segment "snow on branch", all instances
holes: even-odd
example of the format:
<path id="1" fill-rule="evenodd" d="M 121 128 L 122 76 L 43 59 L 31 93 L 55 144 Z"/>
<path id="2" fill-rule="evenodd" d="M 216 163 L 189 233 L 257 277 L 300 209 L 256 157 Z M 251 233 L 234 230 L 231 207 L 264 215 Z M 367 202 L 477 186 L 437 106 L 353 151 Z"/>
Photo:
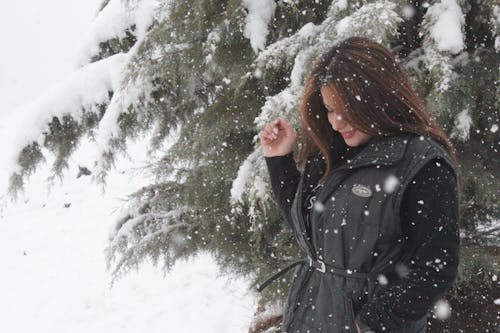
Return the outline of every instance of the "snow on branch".
<path id="1" fill-rule="evenodd" d="M 155 212 L 139 214 L 128 220 L 123 224 L 120 227 L 114 234 L 110 235 L 110 242 L 109 246 L 113 247 L 118 245 L 123 239 L 127 239 L 127 247 L 138 246 L 153 239 L 154 236 L 163 233 L 167 233 L 177 228 L 189 225 L 185 223 L 168 223 L 170 221 L 177 221 L 181 214 L 191 211 L 186 207 L 164 213 L 153 213 Z M 140 235 L 139 228 L 143 228 L 142 232 L 145 235 Z M 155 223 L 159 221 L 165 221 L 166 223 Z M 148 226 L 148 222 L 153 225 Z"/>
<path id="2" fill-rule="evenodd" d="M 257 149 L 243 162 L 238 171 L 238 174 L 232 185 L 230 201 L 233 208 L 233 213 L 241 213 L 241 206 L 245 200 L 250 205 L 248 208 L 248 215 L 250 219 L 252 227 L 254 227 L 253 221 L 255 221 L 259 211 L 267 211 L 270 200 L 269 192 L 267 186 L 268 182 L 267 177 L 268 176 L 261 171 L 265 170 L 264 161 L 261 157 L 262 153 L 261 149 Z"/>
<path id="3" fill-rule="evenodd" d="M 97 15 L 86 34 L 81 45 L 80 57 L 77 61 L 77 66 L 82 66 L 88 63 L 101 52 L 101 44 L 110 40 L 115 39 L 121 40 L 127 37 L 127 33 L 134 35 L 136 40 L 141 40 L 146 34 L 148 30 L 153 23 L 155 18 L 155 14 L 159 5 L 159 1 L 155 0 L 137 0 L 133 1 L 115 0 L 110 0 L 102 10 Z"/>
<path id="4" fill-rule="evenodd" d="M 465 37 L 463 33 L 465 21 L 464 16 L 460 7 L 455 0 L 444 0 L 434 4 L 429 7 L 423 19 L 422 27 L 425 32 L 425 36 L 423 42 L 423 48 L 425 52 L 424 60 L 432 76 L 436 76 L 435 85 L 435 89 L 440 93 L 447 91 L 450 86 L 450 82 L 454 77 L 452 59 L 452 55 L 458 53 L 463 50 Z"/>
<path id="5" fill-rule="evenodd" d="M 128 270 L 133 267 L 137 268 L 139 263 L 148 257 L 156 260 L 160 257 L 164 257 L 167 264 L 172 264 L 178 257 L 174 254 L 180 249 L 185 247 L 188 235 L 181 231 L 183 229 L 190 230 L 192 225 L 184 221 L 186 214 L 192 214 L 194 211 L 192 207 L 182 206 L 167 212 L 139 212 L 136 208 L 124 215 L 120 222 L 115 225 L 109 236 L 109 243 L 105 250 L 106 254 L 107 269 L 112 269 L 112 283 L 124 273 Z"/>
<path id="6" fill-rule="evenodd" d="M 302 48 L 304 45 L 308 45 L 308 40 L 313 36 L 319 33 L 318 27 L 312 23 L 307 23 L 296 33 L 290 37 L 284 38 L 274 43 L 269 46 L 259 54 L 255 62 L 259 69 L 278 67 L 282 65 L 283 60 L 293 59 Z"/>
<path id="7" fill-rule="evenodd" d="M 493 7 L 491 17 L 489 21 L 491 27 L 492 33 L 495 39 L 494 43 L 496 52 L 500 52 L 500 4 L 495 4 Z"/>
<path id="8" fill-rule="evenodd" d="M 274 15 L 276 5 L 274 0 L 242 0 L 242 4 L 248 11 L 245 23 L 244 36 L 249 39 L 254 52 L 257 53 L 265 48 L 265 44 L 269 31 L 268 26 Z"/>
<path id="9" fill-rule="evenodd" d="M 397 29 L 397 25 L 403 20 L 394 11 L 396 5 L 389 1 L 384 1 L 365 5 L 361 7 L 359 3 L 335 0 L 331 3 L 326 18 L 320 25 L 316 25 L 310 22 L 301 27 L 297 32 L 290 36 L 277 41 L 261 51 L 258 56 L 255 62 L 257 68 L 261 70 L 283 66 L 283 62 L 290 62 L 297 57 L 299 51 L 309 48 L 325 48 L 332 44 L 337 40 L 346 38 L 355 35 L 361 35 L 374 38 L 378 41 L 385 40 L 387 36 L 383 32 L 390 32 L 392 36 Z"/>
<path id="10" fill-rule="evenodd" d="M 399 24 L 404 20 L 395 12 L 396 4 L 390 1 L 382 1 L 364 5 L 349 16 L 347 16 L 340 20 L 336 25 L 337 38 L 341 40 L 353 36 L 362 36 L 370 38 L 380 43 L 383 43 L 391 37 L 396 35 Z"/>
<path id="11" fill-rule="evenodd" d="M 449 138 L 453 138 L 457 137 L 463 142 L 467 141 L 469 139 L 470 129 L 473 123 L 472 122 L 472 118 L 467 109 L 462 110 L 457 116 L 455 120 L 455 125 L 452 132 Z"/>
<path id="12" fill-rule="evenodd" d="M 122 77 L 123 68 L 128 56 L 124 54 L 118 54 L 106 59 L 88 65 L 75 72 L 40 98 L 31 103 L 20 108 L 18 112 L 27 115 L 23 123 L 23 130 L 9 147 L 11 151 L 7 153 L 9 174 L 16 173 L 20 175 L 24 175 L 26 167 L 19 164 L 21 158 L 20 153 L 26 147 L 35 143 L 39 146 L 44 146 L 44 138 L 50 131 L 49 125 L 54 118 L 61 119 L 66 116 L 71 117 L 76 123 L 80 122 L 84 113 L 91 113 L 100 114 L 99 106 L 108 104 L 110 100 L 110 94 L 119 87 Z"/>
<path id="13" fill-rule="evenodd" d="M 141 97 L 147 99 L 152 83 L 140 75 L 134 78 L 130 77 L 131 60 L 150 30 L 155 21 L 155 16 L 159 8 L 168 9 L 169 2 L 153 0 L 110 0 L 103 7 L 92 24 L 83 43 L 79 68 L 65 80 L 50 90 L 39 99 L 18 110 L 27 115 L 27 119 L 23 124 L 23 131 L 14 145 L 10 145 L 7 153 L 10 163 L 9 167 L 11 172 L 9 191 L 14 197 L 23 186 L 25 178 L 35 170 L 36 166 L 43 158 L 41 148 L 45 147 L 58 156 L 52 170 L 58 174 L 67 166 L 66 160 L 75 148 L 69 145 L 77 146 L 80 136 L 91 130 L 85 124 L 89 123 L 87 118 L 92 115 L 92 128 L 97 126 L 97 160 L 99 164 L 94 179 L 103 180 L 106 172 L 112 164 L 114 154 L 110 153 L 111 149 L 108 145 L 114 144 L 114 148 L 120 145 L 125 135 L 121 131 L 119 119 Z M 66 133 L 64 129 L 70 127 L 74 133 Z M 128 37 L 127 42 L 122 46 L 122 39 Z M 26 153 L 31 153 L 31 158 Z"/>
<path id="14" fill-rule="evenodd" d="M 435 41 L 437 49 L 441 52 L 447 51 L 453 54 L 459 53 L 464 47 L 464 43 L 465 37 L 463 33 L 465 19 L 461 9 L 455 0 L 443 0 L 439 3 L 437 3 L 429 7 L 426 14 L 428 20 L 431 22 L 429 28 L 430 37 Z"/>

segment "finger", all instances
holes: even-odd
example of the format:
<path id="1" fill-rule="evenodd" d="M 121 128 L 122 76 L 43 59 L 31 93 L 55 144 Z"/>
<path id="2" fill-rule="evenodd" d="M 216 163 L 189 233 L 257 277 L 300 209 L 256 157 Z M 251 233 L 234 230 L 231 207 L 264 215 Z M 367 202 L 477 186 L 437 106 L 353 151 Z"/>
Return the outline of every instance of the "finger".
<path id="1" fill-rule="evenodd" d="M 279 131 L 276 127 L 277 126 L 272 126 L 271 124 L 267 124 L 265 128 L 265 130 L 268 134 L 269 135 L 274 138 L 277 138 L 277 133 L 278 135 Z"/>
<path id="2" fill-rule="evenodd" d="M 260 133 L 260 137 L 262 141 L 267 142 L 269 142 L 273 140 L 274 139 L 271 135 L 271 134 L 264 131 L 261 131 Z"/>
<path id="3" fill-rule="evenodd" d="M 273 121 L 273 125 L 274 125 L 280 130 L 284 130 L 290 128 L 290 124 L 284 120 L 280 117 L 278 117 Z"/>
<path id="4" fill-rule="evenodd" d="M 264 131 L 262 131 L 259 133 L 259 137 L 262 139 L 260 140 L 264 139 L 268 139 L 268 133 Z"/>
<path id="5" fill-rule="evenodd" d="M 272 122 L 273 126 L 278 126 L 278 127 L 283 124 L 282 123 L 283 120 L 279 117 L 277 118 Z"/>
<path id="6" fill-rule="evenodd" d="M 283 120 L 280 118 L 276 118 L 272 123 L 271 121 L 272 128 L 272 132 L 277 135 L 281 129 L 284 129 L 283 124 Z"/>
<path id="7" fill-rule="evenodd" d="M 271 135 L 272 131 L 272 127 L 268 124 L 264 127 L 263 131 L 267 136 Z"/>

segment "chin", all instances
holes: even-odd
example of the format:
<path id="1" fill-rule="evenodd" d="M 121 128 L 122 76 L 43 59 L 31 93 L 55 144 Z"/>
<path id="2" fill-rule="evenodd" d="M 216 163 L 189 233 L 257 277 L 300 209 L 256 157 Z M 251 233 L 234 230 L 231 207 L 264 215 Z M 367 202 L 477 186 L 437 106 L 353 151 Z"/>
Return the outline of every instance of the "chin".
<path id="1" fill-rule="evenodd" d="M 351 140 L 347 140 L 345 141 L 348 146 L 351 147 L 356 147 L 360 145 L 361 143 L 357 141 L 355 142 L 351 142 Z"/>
<path id="2" fill-rule="evenodd" d="M 356 147 L 365 143 L 372 137 L 364 133 L 360 132 L 356 130 L 353 136 L 351 137 L 343 137 L 346 144 L 351 147 Z"/>

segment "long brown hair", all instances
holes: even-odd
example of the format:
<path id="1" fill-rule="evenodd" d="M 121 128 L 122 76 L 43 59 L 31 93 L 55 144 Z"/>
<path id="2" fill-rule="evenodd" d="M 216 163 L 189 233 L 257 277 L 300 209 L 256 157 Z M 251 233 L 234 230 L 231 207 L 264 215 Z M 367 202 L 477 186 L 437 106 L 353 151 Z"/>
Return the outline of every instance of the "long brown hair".
<path id="1" fill-rule="evenodd" d="M 459 165 L 454 148 L 443 129 L 432 120 L 424 102 L 412 87 L 407 75 L 390 50 L 382 45 L 364 37 L 351 37 L 335 45 L 318 58 L 305 84 L 305 89 L 300 108 L 302 123 L 301 144 L 298 163 L 303 167 L 309 155 L 320 151 L 326 160 L 326 170 L 321 180 L 327 177 L 333 166 L 329 146 L 333 146 L 335 154 L 343 154 L 347 147 L 341 135 L 332 129 L 327 117 L 327 112 L 320 92 L 321 86 L 326 86 L 337 94 L 345 108 L 342 115 L 348 123 L 361 131 L 373 136 L 386 136 L 406 132 L 413 133 L 434 139 L 448 151 L 458 171 Z M 457 171 L 457 186 L 460 187 L 459 176 Z"/>

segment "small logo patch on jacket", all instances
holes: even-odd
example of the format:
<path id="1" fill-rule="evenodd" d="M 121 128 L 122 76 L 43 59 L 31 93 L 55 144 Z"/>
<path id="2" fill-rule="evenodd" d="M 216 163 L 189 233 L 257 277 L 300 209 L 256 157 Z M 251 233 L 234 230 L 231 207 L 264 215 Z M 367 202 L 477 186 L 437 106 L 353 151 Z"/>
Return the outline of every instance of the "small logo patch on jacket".
<path id="1" fill-rule="evenodd" d="M 362 197 L 369 197 L 372 195 L 372 191 L 369 187 L 365 185 L 355 184 L 352 188 L 352 192 L 356 195 Z"/>

